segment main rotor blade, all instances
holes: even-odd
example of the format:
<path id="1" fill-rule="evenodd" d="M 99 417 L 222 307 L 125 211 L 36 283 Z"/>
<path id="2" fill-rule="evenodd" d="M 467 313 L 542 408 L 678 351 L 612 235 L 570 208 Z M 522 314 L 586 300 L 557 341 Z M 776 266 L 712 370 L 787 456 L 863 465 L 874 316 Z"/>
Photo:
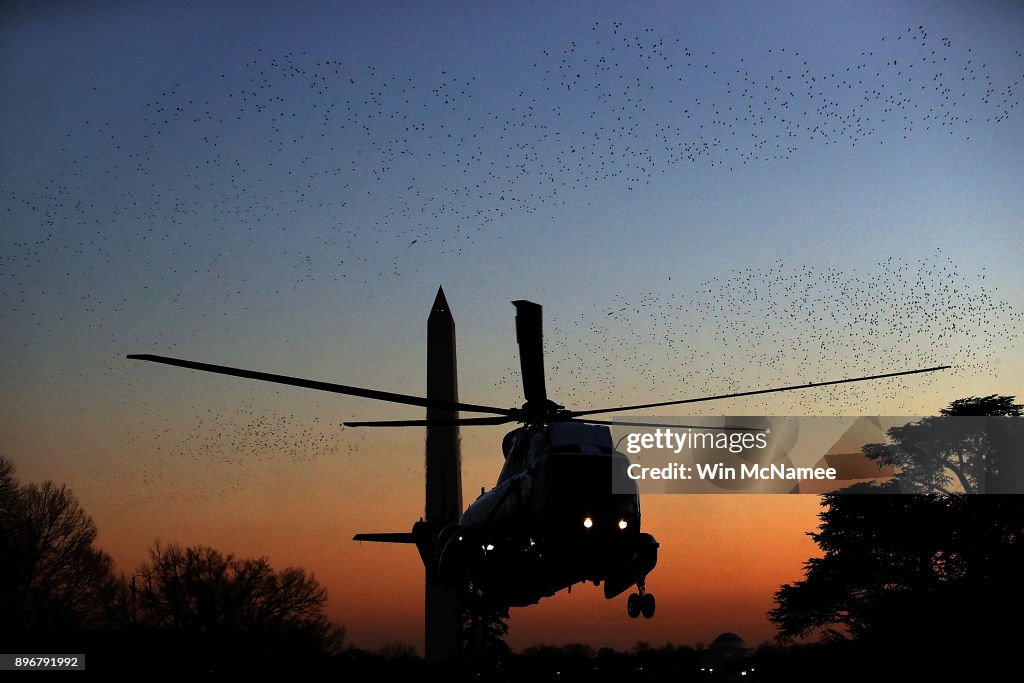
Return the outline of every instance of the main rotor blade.
<path id="1" fill-rule="evenodd" d="M 689 428 L 696 429 L 730 431 L 748 431 L 767 432 L 768 428 L 728 426 L 688 425 L 642 422 L 626 421 L 597 420 L 584 418 L 578 419 L 574 418 L 567 421 L 581 423 L 614 426 L 628 426 L 685 429 Z"/>
<path id="2" fill-rule="evenodd" d="M 569 416 L 573 418 L 590 415 L 613 412 L 622 412 L 641 409 L 684 404 L 771 393 L 848 383 L 900 376 L 931 372 L 950 368 L 951 366 L 946 365 L 922 369 L 875 375 L 862 377 L 803 384 L 777 388 L 756 390 L 704 397 L 627 406 L 579 411 L 570 411 Z"/>
<path id="3" fill-rule="evenodd" d="M 413 426 L 461 426 L 484 425 L 499 425 L 514 422 L 515 418 L 498 416 L 498 417 L 465 418 L 445 419 L 426 419 L 404 420 L 371 421 L 357 422 L 344 422 L 343 425 L 349 427 L 390 427 Z"/>
<path id="4" fill-rule="evenodd" d="M 127 355 L 129 359 L 148 361 L 196 370 L 288 385 L 408 405 L 493 414 L 508 416 L 512 415 L 515 409 L 510 409 L 433 399 L 312 380 L 198 362 L 149 354 Z"/>
<path id="5" fill-rule="evenodd" d="M 544 372 L 543 355 L 542 305 L 524 300 L 512 301 L 516 308 L 516 332 L 520 358 L 524 394 L 526 402 L 539 406 L 545 405 L 547 401 Z"/>

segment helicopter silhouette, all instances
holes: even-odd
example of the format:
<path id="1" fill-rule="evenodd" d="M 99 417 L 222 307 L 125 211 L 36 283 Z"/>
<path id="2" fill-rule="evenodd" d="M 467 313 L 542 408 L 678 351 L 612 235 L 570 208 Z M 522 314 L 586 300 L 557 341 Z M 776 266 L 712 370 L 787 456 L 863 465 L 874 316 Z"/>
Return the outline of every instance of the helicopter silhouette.
<path id="1" fill-rule="evenodd" d="M 420 519 L 409 532 L 357 533 L 353 540 L 416 545 L 429 579 L 447 588 L 465 589 L 475 600 L 506 608 L 530 605 L 583 581 L 603 584 L 605 599 L 613 599 L 635 586 L 637 590 L 627 597 L 628 616 L 652 618 L 656 609 L 655 597 L 645 589 L 647 576 L 656 567 L 659 544 L 652 535 L 641 530 L 640 496 L 635 482 L 626 473 L 630 463 L 626 455 L 616 450 L 609 427 L 617 423 L 591 416 L 772 393 L 930 372 L 950 368 L 943 366 L 711 396 L 584 410 L 570 410 L 547 397 L 543 361 L 542 306 L 528 300 L 516 300 L 516 330 L 525 402 L 519 407 L 506 408 L 409 395 L 147 354 L 128 355 L 132 359 L 420 407 L 447 412 L 455 417 L 400 420 L 344 422 L 349 427 L 438 427 L 522 424 L 506 434 L 501 444 L 505 461 L 494 487 L 481 493 L 457 521 L 439 529 Z M 656 427 L 671 426 L 630 420 L 629 426 Z M 458 412 L 484 413 L 485 417 L 458 417 Z"/>

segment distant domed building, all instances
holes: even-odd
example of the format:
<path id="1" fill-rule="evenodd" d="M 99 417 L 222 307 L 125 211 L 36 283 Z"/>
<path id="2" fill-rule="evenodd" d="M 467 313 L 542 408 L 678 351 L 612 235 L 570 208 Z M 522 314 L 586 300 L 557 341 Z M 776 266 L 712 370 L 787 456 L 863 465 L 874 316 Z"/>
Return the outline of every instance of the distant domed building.
<path id="1" fill-rule="evenodd" d="M 753 672 L 749 660 L 753 655 L 753 651 L 738 634 L 726 631 L 715 638 L 704 653 L 703 665 L 700 671 L 715 680 L 737 681 L 746 679 L 748 672 Z"/>
<path id="2" fill-rule="evenodd" d="M 713 659 L 719 662 L 748 657 L 752 654 L 753 650 L 747 646 L 744 640 L 737 634 L 730 632 L 725 632 L 716 637 L 712 642 L 708 649 L 709 653 Z"/>

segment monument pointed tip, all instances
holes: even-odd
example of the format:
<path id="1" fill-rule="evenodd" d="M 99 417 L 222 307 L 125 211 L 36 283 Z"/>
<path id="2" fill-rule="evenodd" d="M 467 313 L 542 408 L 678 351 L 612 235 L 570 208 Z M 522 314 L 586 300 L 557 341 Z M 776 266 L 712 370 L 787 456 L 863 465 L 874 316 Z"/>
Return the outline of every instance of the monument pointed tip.
<path id="1" fill-rule="evenodd" d="M 443 287 L 439 286 L 437 294 L 431 312 L 449 312 L 449 306 L 443 291 Z"/>

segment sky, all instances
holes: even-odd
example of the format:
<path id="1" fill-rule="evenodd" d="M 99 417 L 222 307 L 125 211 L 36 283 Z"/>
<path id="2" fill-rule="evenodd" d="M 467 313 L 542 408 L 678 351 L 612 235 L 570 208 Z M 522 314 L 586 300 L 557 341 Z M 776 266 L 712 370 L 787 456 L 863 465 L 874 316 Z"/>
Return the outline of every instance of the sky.
<path id="1" fill-rule="evenodd" d="M 129 353 L 154 353 L 412 394 L 425 391 L 425 321 L 438 286 L 443 286 L 458 329 L 460 396 L 473 402 L 511 407 L 522 403 L 511 300 L 528 298 L 544 305 L 548 388 L 555 401 L 580 409 L 691 397 L 949 364 L 944 373 L 692 406 L 691 415 L 924 415 L 966 395 L 1021 394 L 1022 262 L 1024 10 L 1014 2 L 711 3 L 371 3 L 11 2 L 0 12 L 0 453 L 12 459 L 22 480 L 68 483 L 98 525 L 98 543 L 130 574 L 155 541 L 202 545 L 312 571 L 329 590 L 329 612 L 360 648 L 401 640 L 422 648 L 422 570 L 412 549 L 350 542 L 358 531 L 404 531 L 423 514 L 422 430 L 346 430 L 344 419 L 419 418 L 416 409 L 127 361 Z M 765 615 L 780 584 L 800 578 L 820 504 L 816 496 L 645 496 L 643 525 L 662 542 L 660 563 L 647 583 L 660 602 L 655 620 L 633 621 L 588 585 L 511 613 L 510 644 L 583 642 L 629 648 L 635 641 L 705 643 L 727 630 L 759 643 L 775 634 Z M 492 485 L 500 466 L 501 427 L 462 430 L 464 498 Z"/>

